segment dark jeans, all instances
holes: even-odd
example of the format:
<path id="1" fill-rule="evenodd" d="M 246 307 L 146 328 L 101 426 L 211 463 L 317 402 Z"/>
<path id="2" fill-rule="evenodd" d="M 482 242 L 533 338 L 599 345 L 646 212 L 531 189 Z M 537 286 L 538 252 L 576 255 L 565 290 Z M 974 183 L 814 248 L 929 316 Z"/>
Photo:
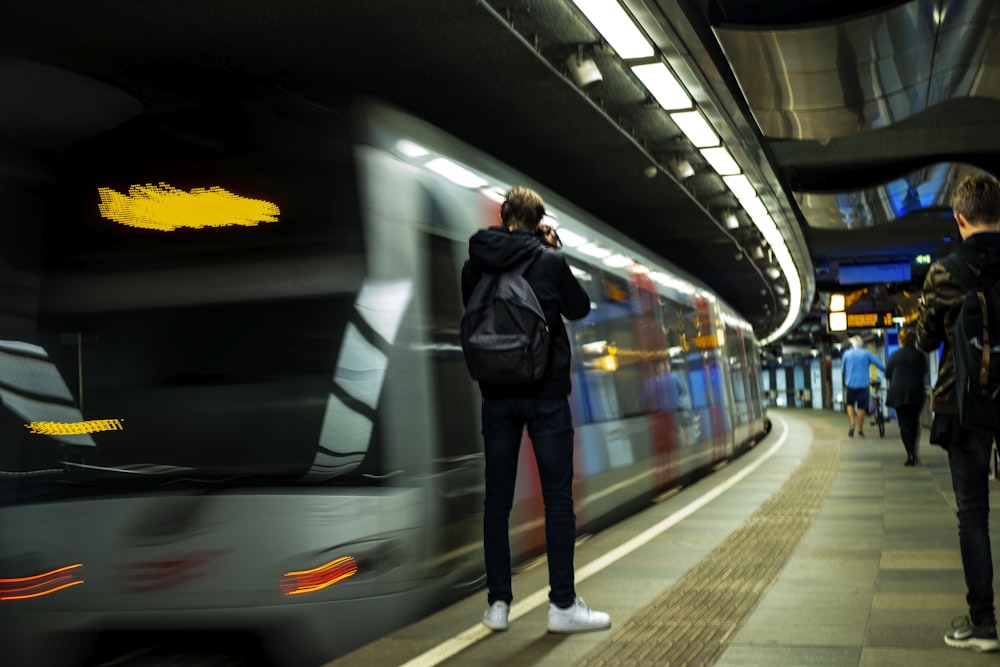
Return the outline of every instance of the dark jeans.
<path id="1" fill-rule="evenodd" d="M 542 489 L 545 512 L 545 531 L 551 602 L 563 608 L 570 606 L 576 599 L 574 583 L 574 555 L 576 526 L 572 493 L 573 473 L 573 425 L 568 399 L 508 398 L 484 398 L 482 405 L 482 427 L 485 449 L 484 547 L 489 603 L 500 600 L 510 603 L 512 599 L 509 518 L 513 501 L 521 440 L 525 425 L 531 439 Z"/>
<path id="2" fill-rule="evenodd" d="M 919 420 L 923 405 L 897 405 L 895 408 L 897 415 L 901 438 L 908 455 L 912 456 L 916 456 L 920 430 Z"/>
<path id="3" fill-rule="evenodd" d="M 995 623 L 993 578 L 993 565 L 988 521 L 989 515 L 989 481 L 993 436 L 969 432 L 963 429 L 948 450 L 951 473 L 958 511 L 960 549 L 967 588 L 967 600 L 972 622 L 977 625 L 987 622 Z M 959 428 L 955 417 L 955 428 Z"/>

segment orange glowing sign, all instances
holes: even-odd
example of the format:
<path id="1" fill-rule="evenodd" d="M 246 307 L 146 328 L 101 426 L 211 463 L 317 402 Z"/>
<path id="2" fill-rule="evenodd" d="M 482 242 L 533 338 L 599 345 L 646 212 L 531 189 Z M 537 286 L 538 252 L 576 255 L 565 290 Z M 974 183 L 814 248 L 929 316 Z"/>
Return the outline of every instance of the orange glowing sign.
<path id="1" fill-rule="evenodd" d="M 254 226 L 262 223 L 275 222 L 280 212 L 275 204 L 234 194 L 220 187 L 195 188 L 188 192 L 163 183 L 130 186 L 128 194 L 121 194 L 109 188 L 97 188 L 100 198 L 99 211 L 103 217 L 127 226 L 162 231 L 172 231 L 182 227 L 195 228 L 233 226 Z"/>
<path id="2" fill-rule="evenodd" d="M 309 570 L 286 572 L 280 582 L 280 587 L 284 595 L 288 596 L 310 593 L 324 589 L 357 573 L 359 566 L 353 557 L 345 556 Z"/>
<path id="3" fill-rule="evenodd" d="M 83 564 L 75 564 L 33 576 L 14 578 L 0 578 L 0 601 L 6 601 L 33 598 L 47 595 L 85 582 L 79 576 Z"/>
<path id="4" fill-rule="evenodd" d="M 102 431 L 123 430 L 124 428 L 119 419 L 108 419 L 106 420 L 91 420 L 79 422 L 32 422 L 24 425 L 32 433 L 46 435 L 74 435 L 92 433 Z"/>

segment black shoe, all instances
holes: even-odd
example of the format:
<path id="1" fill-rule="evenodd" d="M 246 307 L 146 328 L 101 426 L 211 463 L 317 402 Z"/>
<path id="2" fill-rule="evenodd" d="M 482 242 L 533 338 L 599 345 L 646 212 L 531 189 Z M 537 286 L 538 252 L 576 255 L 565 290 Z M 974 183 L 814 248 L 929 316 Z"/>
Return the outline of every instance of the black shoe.
<path id="1" fill-rule="evenodd" d="M 944 636 L 946 644 L 953 647 L 969 649 L 978 652 L 990 652 L 1000 650 L 1000 643 L 998 639 L 995 620 L 984 621 L 981 625 L 973 625 L 969 617 L 960 617 L 952 620 L 952 630 Z"/>
<path id="2" fill-rule="evenodd" d="M 864 432 L 862 431 L 858 431 L 858 437 L 860 438 L 864 438 L 865 436 Z"/>
<path id="3" fill-rule="evenodd" d="M 854 433 L 855 429 L 853 425 L 849 427 L 849 429 L 848 433 L 849 437 L 854 437 Z"/>
<path id="4" fill-rule="evenodd" d="M 912 456 L 908 456 L 904 464 L 904 466 L 914 466 L 915 464 L 915 458 Z"/>

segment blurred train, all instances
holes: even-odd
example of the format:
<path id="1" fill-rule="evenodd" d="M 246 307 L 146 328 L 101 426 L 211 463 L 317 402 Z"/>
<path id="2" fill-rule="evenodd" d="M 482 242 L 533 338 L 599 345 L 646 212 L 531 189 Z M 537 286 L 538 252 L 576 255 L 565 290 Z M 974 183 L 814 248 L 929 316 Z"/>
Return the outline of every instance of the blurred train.
<path id="1" fill-rule="evenodd" d="M 53 182 L 39 186 L 37 218 L 0 223 L 33 226 L 31 234 L 9 235 L 35 263 L 25 283 L 29 325 L 0 336 L 0 646 L 4 665 L 152 664 L 175 654 L 192 665 L 225 655 L 248 664 L 319 665 L 482 587 L 481 518 L 483 464 L 477 387 L 467 376 L 458 339 L 461 267 L 474 230 L 497 222 L 499 202 L 509 186 L 527 184 L 542 193 L 573 270 L 593 299 L 592 314 L 568 327 L 573 345 L 578 531 L 594 532 L 754 445 L 769 429 L 760 383 L 759 350 L 750 327 L 702 283 L 634 245 L 545 188 L 416 118 L 372 100 L 354 100 L 339 111 L 276 94 L 249 102 L 138 117 L 73 149 L 54 164 Z M 529 447 L 524 450 L 511 526 L 515 558 L 522 561 L 544 551 L 541 498 Z"/>

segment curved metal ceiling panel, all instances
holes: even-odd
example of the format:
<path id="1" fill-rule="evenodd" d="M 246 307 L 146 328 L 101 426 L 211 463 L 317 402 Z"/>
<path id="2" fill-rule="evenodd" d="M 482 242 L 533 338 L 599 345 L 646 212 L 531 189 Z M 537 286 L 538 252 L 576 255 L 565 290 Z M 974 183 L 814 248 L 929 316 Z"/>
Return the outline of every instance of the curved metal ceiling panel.
<path id="1" fill-rule="evenodd" d="M 941 163 L 923 168 L 906 176 L 874 187 L 843 193 L 793 193 L 806 220 L 811 227 L 825 229 L 857 229 L 891 221 L 917 211 L 928 209 L 949 209 L 956 187 L 966 175 L 980 171 L 977 167 L 959 163 Z"/>
<path id="2" fill-rule="evenodd" d="M 886 11 L 832 24 L 789 29 L 714 28 L 715 32 L 763 135 L 771 138 L 824 140 L 888 126 L 948 99 L 977 96 L 1000 98 L 1000 4 L 992 0 L 972 0 L 948 4 L 940 11 L 937 0 L 913 0 Z"/>

